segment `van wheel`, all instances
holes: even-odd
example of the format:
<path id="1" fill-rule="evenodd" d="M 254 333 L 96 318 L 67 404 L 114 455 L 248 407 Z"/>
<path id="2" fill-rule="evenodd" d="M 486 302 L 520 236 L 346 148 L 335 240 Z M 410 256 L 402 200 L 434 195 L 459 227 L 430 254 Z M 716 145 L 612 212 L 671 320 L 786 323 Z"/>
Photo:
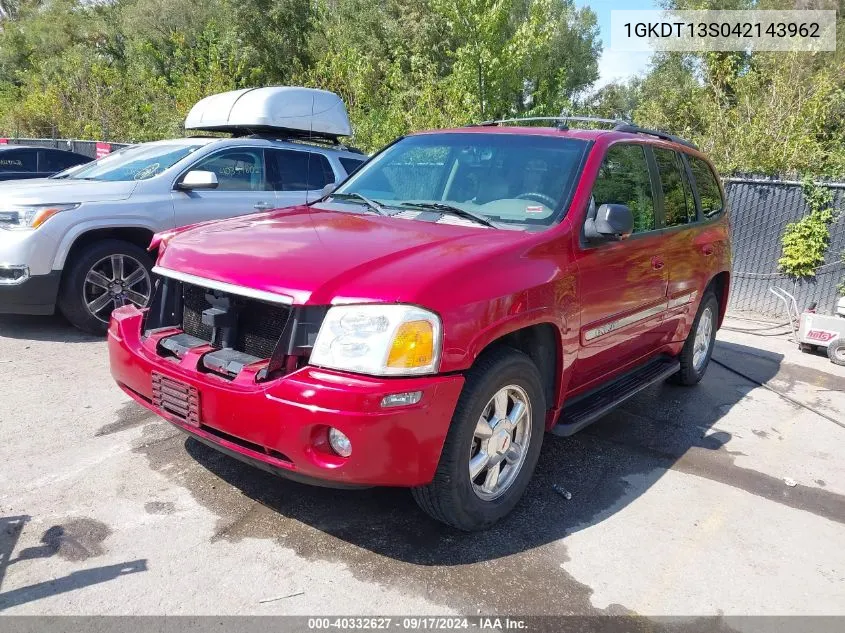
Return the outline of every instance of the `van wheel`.
<path id="1" fill-rule="evenodd" d="M 412 489 L 413 497 L 422 509 L 435 519 L 464 531 L 473 531 L 487 528 L 509 513 L 521 498 L 535 469 L 543 439 L 546 408 L 540 373 L 528 356 L 514 349 L 502 347 L 492 350 L 481 357 L 467 373 L 465 385 L 458 402 L 433 481 L 428 485 Z"/>
<path id="2" fill-rule="evenodd" d="M 97 242 L 87 247 L 71 261 L 63 279 L 58 301 L 60 311 L 75 327 L 92 334 L 102 334 L 106 332 L 110 315 L 114 308 L 128 304 L 145 307 L 149 304 L 153 288 L 151 275 L 152 259 L 146 251 L 131 243 L 120 240 L 110 239 Z"/>
<path id="3" fill-rule="evenodd" d="M 718 300 L 712 290 L 707 290 L 704 295 L 697 314 L 680 355 L 678 357 L 681 367 L 680 371 L 672 376 L 671 380 L 677 384 L 689 386 L 697 384 L 703 377 L 710 362 L 715 343 L 719 306 Z"/>
<path id="4" fill-rule="evenodd" d="M 842 366 L 845 366 L 845 337 L 841 337 L 831 342 L 827 349 L 828 357 L 832 363 Z"/>

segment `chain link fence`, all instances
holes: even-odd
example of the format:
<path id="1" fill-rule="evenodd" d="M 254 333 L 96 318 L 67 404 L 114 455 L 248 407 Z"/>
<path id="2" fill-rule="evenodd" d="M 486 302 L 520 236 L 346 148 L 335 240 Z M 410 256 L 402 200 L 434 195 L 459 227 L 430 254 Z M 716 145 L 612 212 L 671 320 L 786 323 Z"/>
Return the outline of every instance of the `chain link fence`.
<path id="1" fill-rule="evenodd" d="M 796 281 L 778 272 L 778 260 L 781 255 L 781 237 L 787 224 L 798 220 L 808 212 L 800 182 L 751 176 L 725 179 L 724 184 L 730 202 L 734 257 L 731 288 L 728 309 L 736 313 L 746 313 L 772 318 L 785 318 L 784 305 L 768 290 L 775 285 L 794 295 L 800 311 L 815 302 L 820 312 L 833 312 L 838 296 L 837 287 L 845 276 L 845 265 L 842 260 L 845 239 L 845 183 L 826 182 L 821 184 L 831 188 L 837 215 L 830 227 L 831 240 L 824 265 L 817 270 L 815 280 Z"/>

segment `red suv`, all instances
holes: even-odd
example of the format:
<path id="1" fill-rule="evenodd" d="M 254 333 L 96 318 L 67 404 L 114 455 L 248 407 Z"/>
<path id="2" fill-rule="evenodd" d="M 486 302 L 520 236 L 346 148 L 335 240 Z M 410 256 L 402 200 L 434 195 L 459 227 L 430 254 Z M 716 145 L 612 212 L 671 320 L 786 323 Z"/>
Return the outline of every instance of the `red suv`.
<path id="1" fill-rule="evenodd" d="M 463 530 L 484 529 L 508 513 L 522 496 L 537 462 L 545 431 L 571 435 L 648 385 L 667 378 L 684 385 L 695 385 L 706 371 L 729 290 L 730 240 L 724 193 L 711 163 L 687 141 L 616 121 L 610 130 L 575 130 L 555 118 L 553 127 L 515 127 L 502 122 L 409 135 L 387 146 L 331 193 L 309 205 L 203 224 L 157 235 L 151 247 L 158 249 L 158 286 L 148 310 L 127 306 L 115 311 L 108 331 L 112 375 L 130 396 L 200 441 L 247 462 L 300 481 L 333 486 L 404 486 L 430 516 Z"/>

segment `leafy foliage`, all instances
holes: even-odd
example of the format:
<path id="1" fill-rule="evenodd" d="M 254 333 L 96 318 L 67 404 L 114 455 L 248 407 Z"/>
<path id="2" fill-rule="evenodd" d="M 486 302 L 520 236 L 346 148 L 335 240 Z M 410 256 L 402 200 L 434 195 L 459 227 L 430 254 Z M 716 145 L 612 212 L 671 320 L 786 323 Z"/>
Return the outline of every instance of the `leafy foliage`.
<path id="1" fill-rule="evenodd" d="M 809 178 L 805 178 L 802 184 L 805 201 L 809 212 L 799 221 L 788 224 L 782 237 L 782 255 L 778 263 L 780 271 L 794 278 L 803 278 L 814 277 L 817 270 L 824 262 L 830 239 L 830 225 L 834 219 L 833 196 L 829 188 L 816 184 Z"/>
<path id="2" fill-rule="evenodd" d="M 588 9 L 577 9 L 573 0 L 211 0 L 113 0 L 104 3 L 85 0 L 0 0 L 0 131 L 9 136 L 60 136 L 140 141 L 178 135 L 186 112 L 199 98 L 216 92 L 258 85 L 298 84 L 333 89 L 346 99 L 356 132 L 353 143 L 372 150 L 410 130 L 466 123 L 473 120 L 532 112 L 557 113 L 597 78 L 598 39 L 595 15 Z"/>

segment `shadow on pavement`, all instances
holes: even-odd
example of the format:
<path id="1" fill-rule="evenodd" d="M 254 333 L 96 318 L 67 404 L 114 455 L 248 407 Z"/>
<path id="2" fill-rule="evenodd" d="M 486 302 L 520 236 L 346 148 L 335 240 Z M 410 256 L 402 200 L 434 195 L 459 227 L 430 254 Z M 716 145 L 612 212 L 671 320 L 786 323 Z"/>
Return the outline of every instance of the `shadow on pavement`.
<path id="1" fill-rule="evenodd" d="M 75 571 L 65 576 L 3 592 L 0 591 L 0 612 L 5 609 L 95 584 L 105 582 L 126 574 L 147 571 L 147 559 L 141 559 L 123 563 Z M 24 515 L 19 516 L 0 517 L 0 590 L 9 565 L 40 558 L 48 558 L 60 552 L 68 537 L 65 529 L 62 525 L 53 526 L 47 530 L 41 540 L 41 546 L 24 549 L 14 558 L 11 558 L 20 535 L 31 517 Z M 71 551 L 81 546 L 77 543 L 71 543 Z M 83 558 L 72 558 L 69 560 L 79 560 Z"/>
<path id="2" fill-rule="evenodd" d="M 546 434 L 539 464 L 524 498 L 511 515 L 485 533 L 464 534 L 433 521 L 419 510 L 406 490 L 381 488 L 347 491 L 311 487 L 290 482 L 245 465 L 189 438 L 184 446 L 199 464 L 281 517 L 288 517 L 379 555 L 419 565 L 461 565 L 500 558 L 538 547 L 603 521 L 645 493 L 669 468 L 721 481 L 771 499 L 845 522 L 843 499 L 822 491 L 824 499 L 802 486 L 784 490 L 781 480 L 733 465 L 735 454 L 725 448 L 732 435 L 718 428 L 719 421 L 756 385 L 712 363 L 703 382 L 692 388 L 664 383 L 648 388 L 581 433 L 567 439 Z M 771 354 L 755 368 L 755 378 L 765 379 L 777 373 L 781 357 Z M 740 345 L 730 345 L 734 361 L 760 351 Z M 263 537 L 281 525 L 261 527 Z M 241 525 L 239 535 L 251 536 L 247 528 Z M 555 489 L 572 492 L 569 500 Z"/>
<path id="3" fill-rule="evenodd" d="M 105 337 L 94 336 L 84 333 L 73 326 L 60 315 L 56 314 L 48 316 L 0 315 L 0 337 L 52 342 L 91 342 L 105 339 Z"/>

